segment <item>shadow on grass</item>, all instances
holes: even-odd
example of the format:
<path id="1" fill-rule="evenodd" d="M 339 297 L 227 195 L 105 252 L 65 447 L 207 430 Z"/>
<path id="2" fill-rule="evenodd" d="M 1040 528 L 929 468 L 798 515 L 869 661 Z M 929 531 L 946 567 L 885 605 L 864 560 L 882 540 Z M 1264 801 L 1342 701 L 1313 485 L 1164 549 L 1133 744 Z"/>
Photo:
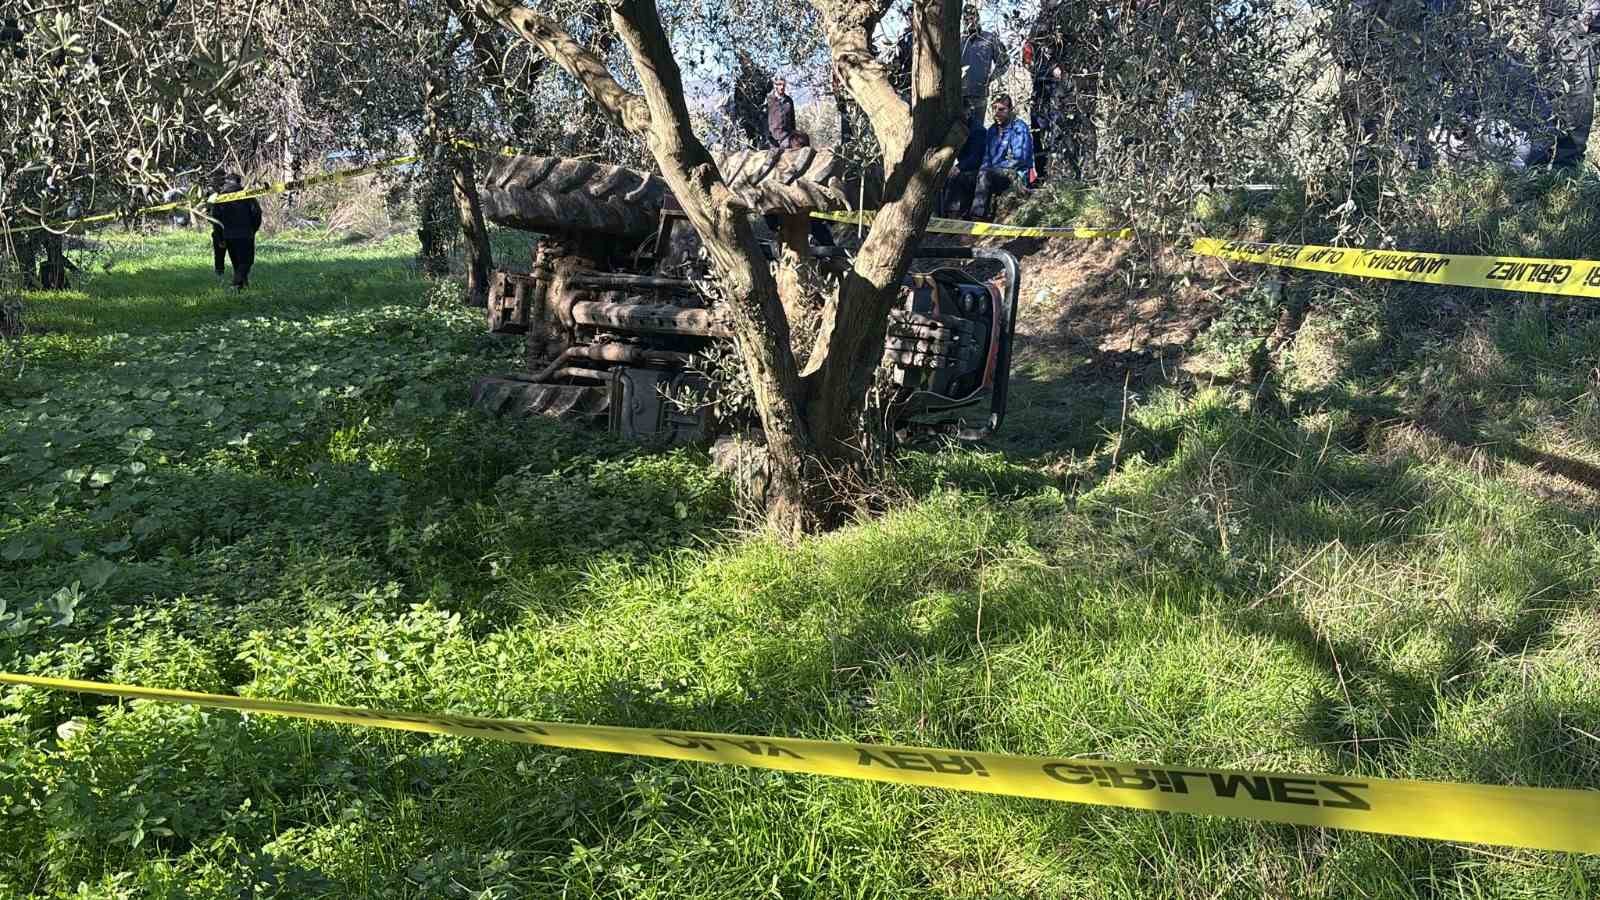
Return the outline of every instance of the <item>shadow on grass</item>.
<path id="1" fill-rule="evenodd" d="M 159 243 L 141 247 L 137 255 L 114 263 L 110 271 L 96 271 L 80 290 L 30 293 L 27 297 L 27 323 L 32 332 L 92 336 L 113 332 L 145 333 L 178 331 L 209 323 L 266 315 L 295 316 L 382 303 L 421 292 L 408 253 L 388 241 L 355 253 L 333 241 L 307 242 L 266 238 L 259 242 L 249 288 L 241 292 L 231 289 L 232 265 L 222 281 L 213 274 L 208 235 L 196 234 L 191 241 L 167 235 Z"/>
<path id="2" fill-rule="evenodd" d="M 1551 503 L 1508 508 L 1457 496 L 1445 473 L 1417 459 L 1379 457 L 1360 423 L 1254 418 L 1225 402 L 1121 415 L 1123 390 L 1153 390 L 1150 360 L 1110 358 L 1125 377 L 1080 376 L 1023 375 L 1011 454 L 1106 449 L 1094 426 L 1122 435 L 1123 460 L 1142 455 L 1138 466 L 1100 468 L 1077 497 L 1019 524 L 972 500 L 801 546 L 675 563 L 672 550 L 692 541 L 668 524 L 635 532 L 649 547 L 638 572 L 586 574 L 586 595 L 573 596 L 574 573 L 561 569 L 544 598 L 525 607 L 495 596 L 493 564 L 544 589 L 531 566 L 566 545 L 585 555 L 601 537 L 596 512 L 624 528 L 641 492 L 565 494 L 563 486 L 596 478 L 548 466 L 531 494 L 492 489 L 516 464 L 494 454 L 515 436 L 474 432 L 439 455 L 480 446 L 482 475 L 452 481 L 453 468 L 424 462 L 409 477 L 430 489 L 396 495 L 368 453 L 328 469 L 328 486 L 280 497 L 245 478 L 200 479 L 177 492 L 234 499 L 262 518 L 242 530 L 278 545 L 268 523 L 348 535 L 360 559 L 351 588 L 394 576 L 406 586 L 376 617 L 304 657 L 345 653 L 359 661 L 344 669 L 331 660 L 321 688 L 387 691 L 390 697 L 465 697 L 467 710 L 670 727 L 1063 752 L 1092 751 L 1158 727 L 1163 737 L 1185 734 L 1191 723 L 1167 710 L 1159 727 L 1140 723 L 1160 696 L 1143 687 L 1160 670 L 1129 665 L 1082 691 L 1120 710 L 1116 721 L 1064 722 L 1057 694 L 1007 695 L 1007 679 L 1028 664 L 1041 685 L 1084 680 L 1113 662 L 1179 651 L 1214 636 L 1200 627 L 1215 622 L 1237 653 L 1257 644 L 1283 648 L 1315 675 L 1258 715 L 1283 716 L 1303 742 L 1327 747 L 1347 770 L 1416 771 L 1445 743 L 1451 757 L 1439 767 L 1488 779 L 1583 785 L 1596 766 L 1566 724 L 1591 723 L 1598 710 L 1575 693 L 1521 706 L 1513 690 L 1484 727 L 1517 734 L 1462 741 L 1443 720 L 1508 676 L 1497 660 L 1550 647 L 1554 628 L 1582 591 L 1566 556 L 1581 545 L 1526 546 L 1528 538 L 1589 527 Z M 106 808 L 56 806 L 50 826 L 96 852 L 114 844 L 108 824 L 141 796 L 165 810 L 193 802 L 186 783 L 232 778 L 247 786 L 210 805 L 193 803 L 177 837 L 156 842 L 175 857 L 207 835 L 228 834 L 248 848 L 315 831 L 335 849 L 293 857 L 345 887 L 452 885 L 476 891 L 492 876 L 527 890 L 578 885 L 624 893 L 643 884 L 703 885 L 723 860 L 748 856 L 763 882 L 796 894 L 845 888 L 852 852 L 900 863 L 926 850 L 926 795 L 902 793 L 906 816 L 836 820 L 818 837 L 817 807 L 870 801 L 814 781 L 608 756 L 274 723 L 216 737 L 194 724 L 126 749 L 114 768 L 95 755 Z M 440 657 L 391 653 L 403 601 L 432 593 L 435 582 L 466 585 L 444 607 L 482 616 Z M 930 467 L 929 479 L 1027 502 L 1056 479 L 1004 460 Z M 1324 395 L 1301 403 L 1301 412 L 1401 418 L 1380 399 Z M 1105 825 L 1062 817 L 1038 828 L 1052 839 L 1105 841 Z M 137 782 L 197 746 L 212 756 L 181 770 L 208 778 Z M 218 818 L 244 795 L 286 809 L 271 819 Z M 318 596 L 335 613 L 346 586 L 283 584 L 277 593 Z M 1380 552 L 1429 569 L 1416 585 L 1402 585 L 1400 567 L 1360 566 Z M 307 605 L 281 609 L 281 643 L 294 645 Z M 1037 704 L 1054 730 L 1032 731 L 1006 716 Z M 1416 660 L 1398 659 L 1392 648 L 1420 635 L 1438 646 Z M 1344 605 L 1387 593 L 1370 618 L 1348 618 Z M 1467 854 L 1447 846 L 1424 862 L 1449 867 Z M 1481 446 L 1482 415 L 1458 439 Z M 1147 643 L 1116 643 L 1145 621 Z M 1217 694 L 1248 693 L 1252 684 L 1216 683 Z M 1518 445 L 1505 452 L 1538 460 L 1551 454 Z M 1446 552 L 1468 577 L 1449 583 Z M 1192 670 L 1187 681 L 1211 684 L 1213 672 Z M 435 515 L 441 494 L 464 501 Z M 1077 599 L 1110 584 L 1094 607 Z M 205 514 L 195 535 L 219 530 Z M 1430 544 L 1450 528 L 1466 534 Z"/>
<path id="3" fill-rule="evenodd" d="M 1332 747 L 1333 770 L 1409 772 L 1439 743 L 1439 704 L 1471 697 L 1488 679 L 1476 648 L 1539 646 L 1562 599 L 1546 595 L 1519 606 L 1506 624 L 1442 622 L 1447 648 L 1432 667 L 1400 667 L 1381 647 L 1439 613 L 1433 608 L 1376 628 L 1368 640 L 1336 635 L 1307 611 L 1253 601 L 1276 593 L 1230 567 L 1215 544 L 1181 554 L 1163 525 L 1194 526 L 1171 518 L 1121 531 L 1112 512 L 1153 494 L 1141 511 L 1156 520 L 1161 500 L 1197 495 L 1206 462 L 1227 446 L 1240 461 L 1240 555 L 1269 559 L 1261 545 L 1274 536 L 1291 542 L 1300 562 L 1335 540 L 1351 550 L 1419 537 L 1433 527 L 1426 473 L 1330 454 L 1328 469 L 1306 463 L 1325 436 L 1214 405 L 1159 430 L 1174 435 L 1167 479 L 1139 485 L 1105 484 L 1098 507 L 1028 513 L 951 496 L 800 549 L 760 545 L 675 565 L 666 541 L 636 573 L 596 579 L 580 606 L 539 608 L 531 619 L 441 635 L 433 618 L 410 622 L 395 608 L 347 629 L 289 618 L 277 640 L 284 655 L 254 662 L 272 693 L 293 670 L 301 696 L 383 705 L 633 725 L 1056 753 L 1090 752 L 1128 744 L 1192 752 L 1227 734 L 1174 710 L 1149 684 L 1177 676 L 1138 661 L 1205 642 L 1211 622 L 1233 636 L 1223 652 L 1266 643 L 1302 660 L 1319 677 L 1310 696 L 1293 690 L 1257 715 L 1289 714 L 1304 743 Z M 938 816 L 946 829 L 982 829 L 985 808 L 1013 818 L 1021 801 L 971 806 L 949 796 L 644 759 L 271 722 L 229 729 L 184 715 L 144 713 L 165 726 L 107 741 L 69 769 L 111 800 L 93 809 L 64 802 L 39 813 L 42 831 L 79 833 L 95 853 L 114 847 L 108 823 L 142 797 L 156 816 L 192 802 L 187 784 L 222 779 L 227 802 L 180 809 L 178 834 L 155 842 L 173 860 L 208 836 L 229 835 L 244 867 L 250 850 L 295 835 L 345 835 L 347 850 L 293 855 L 308 871 L 292 876 L 392 891 L 438 878 L 478 890 L 488 879 L 532 890 L 579 884 L 606 890 L 670 880 L 688 893 L 736 892 L 748 878 L 828 894 L 859 874 L 823 864 L 866 846 L 900 868 L 932 850 L 885 807 L 914 818 Z M 1577 785 L 1592 769 L 1561 724 L 1593 715 L 1592 705 L 1558 697 L 1496 718 L 1522 733 L 1476 758 L 1480 778 Z M 1177 853 L 1220 848 L 1165 817 L 1026 807 L 1050 841 L 1107 840 L 1106 829 L 1164 835 Z M 1062 555 L 1011 562 L 1043 533 L 1067 528 L 1104 538 Z M 1280 522 L 1313 516 L 1330 495 L 1352 498 L 1348 515 L 1320 515 L 1323 525 L 1283 536 Z M 245 796 L 274 811 L 273 818 L 220 818 L 207 810 L 236 808 Z M 1368 513 L 1411 506 L 1399 530 L 1373 526 Z M 1260 831 L 1238 828 L 1225 839 L 1259 848 Z M 1430 862 L 1450 866 L 1467 851 L 1441 847 Z M 753 829 L 749 821 L 773 818 L 805 827 Z M 1201 755 L 1260 748 L 1224 743 Z M 1079 682 L 1076 692 L 1054 695 L 1047 686 Z M 1038 706 L 1045 728 L 1017 713 Z M 733 864 L 735 845 L 760 862 Z M 1310 853 L 1285 836 L 1282 854 Z M 356 804 L 366 811 L 358 821 L 337 812 Z M 1204 671 L 1185 673 L 1188 683 L 1211 683 Z M 1250 685 L 1222 685 L 1254 700 Z M 163 775 L 177 759 L 185 779 Z M 63 871 L 89 871 L 88 856 Z"/>

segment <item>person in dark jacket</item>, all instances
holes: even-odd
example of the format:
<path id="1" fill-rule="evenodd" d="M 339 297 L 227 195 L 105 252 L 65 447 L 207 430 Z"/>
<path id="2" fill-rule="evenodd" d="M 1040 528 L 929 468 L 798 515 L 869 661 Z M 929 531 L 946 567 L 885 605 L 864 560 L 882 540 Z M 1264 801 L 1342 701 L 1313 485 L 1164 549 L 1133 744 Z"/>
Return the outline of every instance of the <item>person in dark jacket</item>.
<path id="1" fill-rule="evenodd" d="M 786 79 L 780 76 L 774 79 L 772 92 L 767 98 L 768 131 L 774 147 L 781 149 L 789 149 L 795 145 L 796 127 L 795 111 L 793 99 L 786 93 Z"/>
<path id="2" fill-rule="evenodd" d="M 1010 63 L 1009 54 L 999 36 L 982 28 L 977 7 L 969 4 L 963 12 L 961 55 L 961 90 L 965 114 L 968 120 L 969 132 L 967 140 L 959 152 L 957 165 L 962 172 L 975 172 L 981 165 L 985 149 L 986 135 L 984 124 L 990 86 L 1007 72 Z"/>
<path id="3" fill-rule="evenodd" d="M 752 147 L 765 147 L 767 127 L 763 118 L 765 101 L 770 92 L 772 77 L 744 49 L 736 50 L 737 68 L 733 83 L 733 88 L 724 105 L 722 111 L 738 134 Z"/>
<path id="4" fill-rule="evenodd" d="M 1015 113 L 1014 104 L 1008 94 L 997 94 L 992 105 L 994 124 L 985 131 L 985 152 L 981 165 L 976 171 L 957 173 L 947 182 L 946 209 L 958 217 L 982 220 L 990 218 L 992 198 L 1013 189 L 1025 192 L 1031 188 L 1034 163 L 1034 147 L 1030 129 Z"/>
<path id="5" fill-rule="evenodd" d="M 262 209 L 255 197 L 212 204 L 210 210 L 213 226 L 214 269 L 219 279 L 223 276 L 224 253 L 232 263 L 234 275 L 233 286 L 241 290 L 246 287 L 255 256 L 255 237 L 262 223 Z M 242 191 L 242 181 L 237 174 L 229 174 L 223 180 L 220 193 L 227 194 Z"/>

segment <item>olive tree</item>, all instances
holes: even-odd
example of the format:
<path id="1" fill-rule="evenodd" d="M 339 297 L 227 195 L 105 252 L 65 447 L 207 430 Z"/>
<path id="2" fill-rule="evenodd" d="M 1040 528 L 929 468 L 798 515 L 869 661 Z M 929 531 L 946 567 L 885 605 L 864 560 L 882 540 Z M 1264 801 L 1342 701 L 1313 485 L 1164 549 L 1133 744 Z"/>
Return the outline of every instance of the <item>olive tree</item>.
<path id="1" fill-rule="evenodd" d="M 506 146 L 552 148 L 563 142 L 625 157 L 629 148 L 617 146 L 613 128 L 600 115 L 570 115 L 570 108 L 579 98 L 571 84 L 531 47 L 475 13 L 470 0 L 309 0 L 295 13 L 309 39 L 295 47 L 286 69 L 295 74 L 300 105 L 324 133 L 323 144 L 374 158 L 415 153 L 422 162 L 399 178 L 415 203 L 420 269 L 432 277 L 448 272 L 450 246 L 459 234 L 467 261 L 467 303 L 484 303 L 493 262 L 477 190 L 478 173 L 488 160 L 484 151 Z M 615 35 L 591 10 L 569 4 L 560 10 L 575 36 L 589 51 L 605 57 L 614 51 Z"/>
<path id="2" fill-rule="evenodd" d="M 810 347 L 795 347 L 779 281 L 758 244 L 750 212 L 730 190 L 706 146 L 693 129 L 681 70 L 654 0 L 615 0 L 608 5 L 610 22 L 627 50 L 630 88 L 603 59 L 576 41 L 560 21 L 513 0 L 477 0 L 479 11 L 538 48 L 581 84 L 594 103 L 642 141 L 706 248 L 754 393 L 771 471 L 769 513 L 772 523 L 790 533 L 826 525 L 834 510 L 824 487 L 832 473 L 859 464 L 865 432 L 862 423 L 869 387 L 880 361 L 891 308 L 966 128 L 960 116 L 958 0 L 917 0 L 914 4 L 915 60 L 909 101 L 896 92 L 872 45 L 873 30 L 888 8 L 888 0 L 812 0 L 811 5 L 828 46 L 833 73 L 864 112 L 883 149 L 884 194 L 875 223 L 836 291 L 824 299 L 819 326 Z"/>
<path id="3" fill-rule="evenodd" d="M 228 137 L 242 121 L 236 87 L 249 78 L 263 51 L 257 4 L 236 0 L 160 0 L 77 0 L 10 6 L 0 28 L 0 93 L 6 108 L 0 119 L 0 231 L 13 281 L 26 282 L 34 277 L 32 251 L 42 248 L 49 256 L 42 273 L 48 286 L 59 285 L 64 273 L 57 223 L 82 211 L 125 210 L 158 202 L 178 172 L 190 166 L 198 154 Z M 225 34 L 218 19 L 231 19 Z"/>

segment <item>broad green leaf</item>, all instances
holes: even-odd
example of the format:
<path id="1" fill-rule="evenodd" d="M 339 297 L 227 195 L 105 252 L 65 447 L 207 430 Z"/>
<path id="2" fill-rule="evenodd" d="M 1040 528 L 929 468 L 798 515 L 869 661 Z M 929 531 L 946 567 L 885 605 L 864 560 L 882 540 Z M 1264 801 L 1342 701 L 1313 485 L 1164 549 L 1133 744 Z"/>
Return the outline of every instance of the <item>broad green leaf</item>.
<path id="1" fill-rule="evenodd" d="M 101 552 L 110 555 L 121 553 L 131 549 L 132 543 L 130 539 L 126 536 L 120 539 L 102 544 L 99 548 Z"/>
<path id="2" fill-rule="evenodd" d="M 40 543 L 20 537 L 14 537 L 0 548 L 0 557 L 10 562 L 27 561 L 39 558 L 42 554 L 43 548 Z"/>
<path id="3" fill-rule="evenodd" d="M 110 578 L 119 568 L 115 562 L 102 558 L 97 558 L 82 570 L 81 579 L 85 589 L 95 590 L 104 586 Z"/>

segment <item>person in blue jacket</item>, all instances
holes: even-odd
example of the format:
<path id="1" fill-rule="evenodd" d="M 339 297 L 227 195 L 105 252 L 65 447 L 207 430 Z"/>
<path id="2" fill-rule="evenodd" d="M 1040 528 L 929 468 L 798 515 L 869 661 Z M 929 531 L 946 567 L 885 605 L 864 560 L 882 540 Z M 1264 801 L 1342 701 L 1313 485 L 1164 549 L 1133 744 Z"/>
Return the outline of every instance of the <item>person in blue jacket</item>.
<path id="1" fill-rule="evenodd" d="M 1034 162 L 1034 147 L 1031 132 L 1027 124 L 1015 115 L 1014 105 L 1008 94 L 998 94 L 992 104 L 994 123 L 986 130 L 985 151 L 980 165 L 976 172 L 961 172 L 952 179 L 954 193 L 958 199 L 971 192 L 972 200 L 969 215 L 980 220 L 989 216 L 993 199 L 1008 190 L 1026 190 L 1030 188 Z"/>

